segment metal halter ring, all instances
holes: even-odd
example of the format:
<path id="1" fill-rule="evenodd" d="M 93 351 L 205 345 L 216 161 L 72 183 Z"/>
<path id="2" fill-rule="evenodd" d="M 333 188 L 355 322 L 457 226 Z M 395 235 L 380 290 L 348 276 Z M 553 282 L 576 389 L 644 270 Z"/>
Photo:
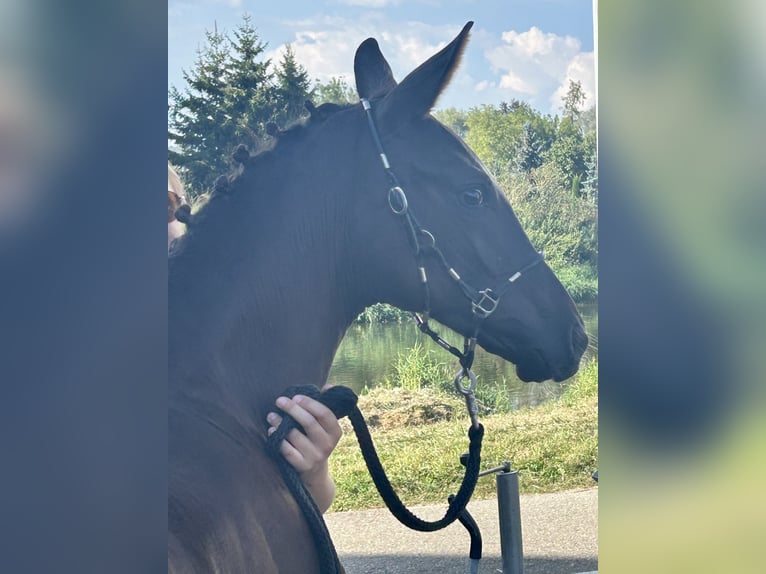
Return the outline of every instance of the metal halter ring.
<path id="1" fill-rule="evenodd" d="M 473 395 L 477 385 L 477 379 L 472 370 L 461 369 L 457 374 L 454 383 L 455 389 L 464 396 Z M 469 384 L 467 387 L 462 384 L 462 382 L 467 376 L 469 379 Z"/>
<path id="2" fill-rule="evenodd" d="M 472 301 L 472 309 L 474 314 L 481 319 L 485 319 L 495 311 L 499 302 L 500 297 L 496 296 L 490 288 L 479 291 L 481 297 L 478 302 L 476 301 Z"/>
<path id="3" fill-rule="evenodd" d="M 389 189 L 388 196 L 388 202 L 390 207 L 394 214 L 401 215 L 405 214 L 408 209 L 408 203 L 406 195 L 403 189 L 397 185 Z"/>

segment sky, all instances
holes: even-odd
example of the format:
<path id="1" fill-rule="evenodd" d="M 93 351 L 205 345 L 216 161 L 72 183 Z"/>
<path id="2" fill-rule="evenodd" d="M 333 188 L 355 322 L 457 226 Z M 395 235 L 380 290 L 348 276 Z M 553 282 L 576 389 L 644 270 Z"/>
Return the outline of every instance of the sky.
<path id="1" fill-rule="evenodd" d="M 581 81 L 586 95 L 586 107 L 594 105 L 596 88 L 592 0 L 286 0 L 282 1 L 246 0 L 168 0 L 168 86 L 185 87 L 182 70 L 192 70 L 199 50 L 204 44 L 205 30 L 233 31 L 241 22 L 242 14 L 249 13 L 258 34 L 267 45 L 266 56 L 277 62 L 288 42 L 293 47 L 297 61 L 306 68 L 311 78 L 324 81 L 340 76 L 353 86 L 353 59 L 356 48 L 366 38 L 375 36 L 398 81 L 454 38 L 468 20 L 475 22 L 461 67 L 437 103 L 437 108 L 455 107 L 465 109 L 486 104 L 496 105 L 514 98 L 527 102 L 543 113 L 558 114 L 570 80 Z"/>

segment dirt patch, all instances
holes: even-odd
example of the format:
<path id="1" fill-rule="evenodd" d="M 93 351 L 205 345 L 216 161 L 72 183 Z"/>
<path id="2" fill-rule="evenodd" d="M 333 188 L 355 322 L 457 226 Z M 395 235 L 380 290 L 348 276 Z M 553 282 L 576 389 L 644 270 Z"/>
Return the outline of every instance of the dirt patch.
<path id="1" fill-rule="evenodd" d="M 365 417 L 370 428 L 377 428 L 385 430 L 407 426 L 414 426 L 452 420 L 465 415 L 465 405 L 457 396 L 453 399 L 442 394 L 433 393 L 426 389 L 414 392 L 400 389 L 375 389 L 359 397 L 359 407 Z M 350 424 L 344 419 L 344 423 L 350 431 Z"/>

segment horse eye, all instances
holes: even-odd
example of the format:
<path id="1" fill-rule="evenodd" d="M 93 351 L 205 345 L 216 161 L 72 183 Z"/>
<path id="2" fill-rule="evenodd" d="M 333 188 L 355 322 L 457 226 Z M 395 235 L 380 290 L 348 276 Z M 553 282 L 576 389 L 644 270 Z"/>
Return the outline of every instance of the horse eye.
<path id="1" fill-rule="evenodd" d="M 476 188 L 472 188 L 461 192 L 460 199 L 463 204 L 469 207 L 477 207 L 483 204 L 484 200 L 483 194 L 481 190 Z"/>

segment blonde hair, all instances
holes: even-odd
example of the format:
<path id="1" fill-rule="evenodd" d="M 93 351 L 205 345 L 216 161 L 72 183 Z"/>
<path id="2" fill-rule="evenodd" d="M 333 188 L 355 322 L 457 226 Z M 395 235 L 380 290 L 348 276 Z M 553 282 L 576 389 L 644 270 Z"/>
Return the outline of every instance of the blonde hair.
<path id="1" fill-rule="evenodd" d="M 182 205 L 186 203 L 186 198 L 182 183 L 180 178 L 168 161 L 168 222 L 175 220 L 175 211 Z"/>

